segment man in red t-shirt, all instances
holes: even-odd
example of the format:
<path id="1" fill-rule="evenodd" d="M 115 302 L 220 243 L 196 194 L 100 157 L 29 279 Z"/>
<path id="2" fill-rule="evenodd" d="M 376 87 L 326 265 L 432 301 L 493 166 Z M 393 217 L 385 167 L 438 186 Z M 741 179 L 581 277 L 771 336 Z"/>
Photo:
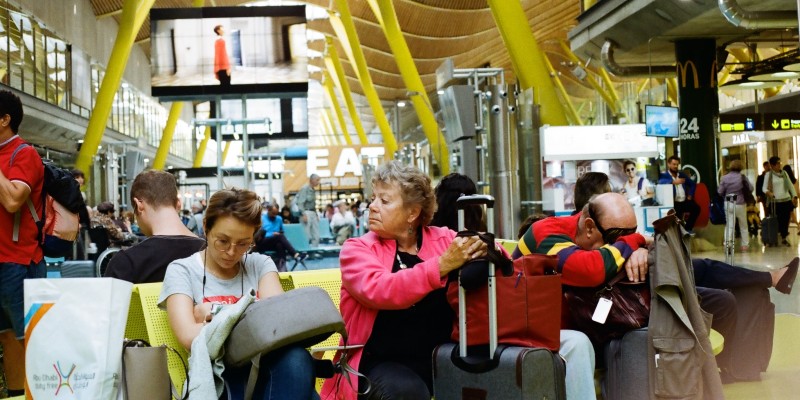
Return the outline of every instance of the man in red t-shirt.
<path id="1" fill-rule="evenodd" d="M 35 149 L 20 138 L 17 133 L 24 114 L 20 99 L 10 91 L 0 90 L 0 206 L 0 279 L 0 342 L 4 350 L 4 362 L 8 392 L 11 397 L 23 395 L 24 375 L 24 349 L 23 280 L 31 278 L 44 278 L 46 273 L 42 250 L 39 245 L 37 226 L 29 209 L 28 200 L 32 203 L 38 218 L 42 215 L 42 190 L 44 175 L 42 160 Z M 18 232 L 15 239 L 14 218 L 18 211 L 20 220 Z"/>
<path id="2" fill-rule="evenodd" d="M 214 62 L 214 70 L 215 76 L 220 83 L 221 86 L 229 86 L 231 81 L 231 72 L 229 59 L 226 47 L 226 43 L 223 37 L 224 33 L 224 29 L 222 25 L 216 25 L 214 31 L 218 36 L 215 42 L 214 49 L 215 49 Z"/>

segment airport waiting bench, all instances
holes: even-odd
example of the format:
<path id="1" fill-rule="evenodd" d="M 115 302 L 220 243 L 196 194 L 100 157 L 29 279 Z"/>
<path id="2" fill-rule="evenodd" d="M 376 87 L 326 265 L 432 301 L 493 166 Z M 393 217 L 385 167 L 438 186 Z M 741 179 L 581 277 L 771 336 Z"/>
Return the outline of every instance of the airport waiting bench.
<path id="1" fill-rule="evenodd" d="M 183 360 L 179 359 L 176 354 L 168 351 L 168 367 L 171 378 L 178 390 L 182 391 L 185 378 L 184 362 L 188 361 L 188 353 L 178 342 L 169 325 L 166 312 L 158 308 L 158 300 L 161 289 L 163 283 L 134 284 L 126 328 L 125 337 L 129 339 L 144 339 L 153 346 L 167 345 L 177 350 Z M 338 309 L 340 297 L 341 277 L 339 269 L 325 269 L 323 270 L 300 271 L 279 274 L 282 287 L 285 291 L 308 286 L 317 286 L 323 288 L 330 296 Z M 310 349 L 314 353 L 314 348 L 328 348 L 339 345 L 341 336 L 337 333 Z M 335 351 L 328 351 L 321 354 L 314 354 L 317 357 L 332 359 Z M 317 379 L 318 390 L 321 386 L 322 379 Z"/>

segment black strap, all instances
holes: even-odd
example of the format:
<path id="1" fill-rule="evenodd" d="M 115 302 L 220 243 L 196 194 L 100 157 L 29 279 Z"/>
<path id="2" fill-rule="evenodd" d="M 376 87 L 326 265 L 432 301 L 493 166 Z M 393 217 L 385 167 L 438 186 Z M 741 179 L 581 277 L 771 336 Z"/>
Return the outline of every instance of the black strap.
<path id="1" fill-rule="evenodd" d="M 504 256 L 503 253 L 498 250 L 496 246 L 494 234 L 486 232 L 479 232 L 472 230 L 465 230 L 457 233 L 457 237 L 463 237 L 476 236 L 480 238 L 483 242 L 487 244 L 487 259 L 495 265 L 495 267 L 499 269 L 504 276 L 511 276 L 513 273 L 513 262 Z"/>

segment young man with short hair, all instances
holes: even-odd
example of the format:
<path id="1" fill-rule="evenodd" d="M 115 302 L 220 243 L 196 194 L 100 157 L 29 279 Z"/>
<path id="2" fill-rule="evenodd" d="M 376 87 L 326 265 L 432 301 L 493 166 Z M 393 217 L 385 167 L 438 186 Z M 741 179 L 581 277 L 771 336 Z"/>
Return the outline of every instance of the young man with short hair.
<path id="1" fill-rule="evenodd" d="M 4 350 L 4 363 L 8 393 L 12 397 L 24 394 L 24 380 L 25 372 L 23 283 L 25 279 L 45 277 L 46 273 L 42 250 L 39 244 L 39 230 L 29 209 L 31 204 L 39 218 L 43 211 L 42 196 L 44 173 L 42 161 L 37 151 L 17 135 L 23 116 L 23 108 L 20 99 L 10 91 L 2 90 L 0 94 L 0 206 L 0 280 L 0 343 Z M 19 225 L 15 227 L 15 216 L 19 212 Z"/>
<path id="2" fill-rule="evenodd" d="M 176 181 L 173 175 L 163 171 L 149 170 L 141 173 L 136 177 L 131 187 L 131 204 L 141 230 L 149 238 L 132 247 L 119 252 L 110 260 L 105 277 L 117 278 L 136 283 L 162 282 L 167 267 L 172 261 L 190 256 L 203 248 L 206 242 L 195 235 L 184 225 L 179 216 L 180 205 Z"/>

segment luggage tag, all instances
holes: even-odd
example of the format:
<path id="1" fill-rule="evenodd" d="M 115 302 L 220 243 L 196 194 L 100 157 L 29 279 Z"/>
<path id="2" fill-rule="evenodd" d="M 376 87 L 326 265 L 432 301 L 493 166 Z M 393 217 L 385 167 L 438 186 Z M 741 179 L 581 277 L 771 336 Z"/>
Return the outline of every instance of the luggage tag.
<path id="1" fill-rule="evenodd" d="M 592 320 L 601 324 L 605 323 L 613 303 L 610 299 L 601 297 L 598 302 L 597 306 L 592 316 Z"/>

